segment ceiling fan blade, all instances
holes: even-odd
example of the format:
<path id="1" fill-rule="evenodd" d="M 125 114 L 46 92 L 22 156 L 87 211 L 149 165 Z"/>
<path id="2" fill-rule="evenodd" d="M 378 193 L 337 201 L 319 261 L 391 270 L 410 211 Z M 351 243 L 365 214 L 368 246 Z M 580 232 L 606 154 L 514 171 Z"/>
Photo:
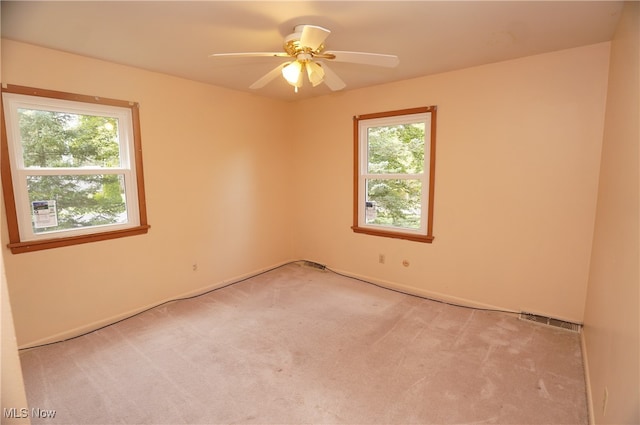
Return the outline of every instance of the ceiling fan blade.
<path id="1" fill-rule="evenodd" d="M 310 25 L 304 25 L 301 35 L 300 40 L 300 44 L 305 47 L 309 47 L 311 50 L 315 50 L 319 48 L 330 33 L 330 30 L 318 26 Z"/>
<path id="2" fill-rule="evenodd" d="M 222 53 L 212 54 L 208 57 L 290 57 L 286 52 L 244 52 L 242 53 Z"/>
<path id="3" fill-rule="evenodd" d="M 318 62 L 322 67 L 324 71 L 324 77 L 323 82 L 333 91 L 338 91 L 343 89 L 346 85 L 342 79 L 329 67 L 323 62 Z"/>
<path id="4" fill-rule="evenodd" d="M 341 62 L 345 62 L 369 65 L 393 68 L 399 64 L 399 58 L 394 55 L 358 52 L 340 51 L 328 51 L 323 53 L 329 55 L 333 55 L 336 57 L 332 61 Z"/>
<path id="5" fill-rule="evenodd" d="M 279 65 L 275 68 L 270 71 L 251 85 L 250 88 L 253 89 L 258 89 L 263 87 L 270 82 L 276 78 L 281 75 L 281 70 L 287 65 L 292 62 L 286 62 Z"/>

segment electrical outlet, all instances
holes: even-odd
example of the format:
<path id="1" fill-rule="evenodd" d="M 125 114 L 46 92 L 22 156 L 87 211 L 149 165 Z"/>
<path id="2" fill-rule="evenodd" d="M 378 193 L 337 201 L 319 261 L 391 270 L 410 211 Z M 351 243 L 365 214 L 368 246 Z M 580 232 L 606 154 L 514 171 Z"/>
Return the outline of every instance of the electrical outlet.
<path id="1" fill-rule="evenodd" d="M 603 417 L 606 416 L 606 412 L 608 400 L 608 389 L 606 386 L 604 389 L 602 403 L 602 413 Z"/>
<path id="2" fill-rule="evenodd" d="M 383 254 L 379 254 L 379 262 L 380 264 L 384 264 L 385 262 L 385 255 Z"/>

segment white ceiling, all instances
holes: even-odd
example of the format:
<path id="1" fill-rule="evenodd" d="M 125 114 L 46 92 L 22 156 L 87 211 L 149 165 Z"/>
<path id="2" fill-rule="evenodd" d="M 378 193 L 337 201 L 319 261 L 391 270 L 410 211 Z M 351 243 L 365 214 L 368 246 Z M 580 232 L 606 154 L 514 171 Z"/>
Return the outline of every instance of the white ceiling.
<path id="1" fill-rule="evenodd" d="M 306 84 L 297 95 L 281 77 L 258 91 L 247 87 L 285 59 L 279 58 L 210 58 L 211 53 L 266 51 L 282 51 L 282 40 L 298 24 L 320 25 L 333 31 L 325 43 L 327 49 L 393 54 L 400 57 L 400 65 L 393 69 L 332 62 L 331 67 L 347 84 L 348 90 L 546 52 L 603 42 L 611 39 L 620 16 L 623 2 L 613 1 L 329 1 L 1 1 L 2 37 L 191 79 L 233 89 L 286 100 L 294 100 L 331 93 L 325 85 L 314 87 Z"/>

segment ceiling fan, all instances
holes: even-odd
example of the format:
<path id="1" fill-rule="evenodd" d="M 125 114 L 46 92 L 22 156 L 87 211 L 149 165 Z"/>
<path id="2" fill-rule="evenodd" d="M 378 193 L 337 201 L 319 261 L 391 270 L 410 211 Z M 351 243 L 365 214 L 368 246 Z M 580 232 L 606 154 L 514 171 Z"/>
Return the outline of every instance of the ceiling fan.
<path id="1" fill-rule="evenodd" d="M 281 74 L 288 83 L 293 86 L 296 93 L 303 84 L 305 70 L 309 81 L 314 87 L 324 82 L 333 91 L 342 90 L 347 84 L 321 60 L 353 63 L 393 68 L 400 62 L 397 56 L 384 54 L 344 51 L 324 51 L 325 47 L 323 43 L 330 34 L 330 30 L 319 26 L 303 24 L 295 26 L 293 33 L 284 38 L 284 52 L 219 53 L 210 55 L 212 57 L 282 57 L 292 59 L 279 65 L 252 84 L 250 89 L 258 89 L 263 87 Z"/>

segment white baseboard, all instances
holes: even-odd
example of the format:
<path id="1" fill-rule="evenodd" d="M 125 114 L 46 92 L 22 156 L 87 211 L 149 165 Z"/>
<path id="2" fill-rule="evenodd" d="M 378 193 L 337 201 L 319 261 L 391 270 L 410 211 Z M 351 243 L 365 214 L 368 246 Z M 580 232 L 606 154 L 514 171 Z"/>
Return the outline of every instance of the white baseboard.
<path id="1" fill-rule="evenodd" d="M 99 329 L 116 323 L 145 311 L 169 302 L 180 299 L 198 296 L 206 293 L 260 274 L 265 272 L 295 261 L 296 260 L 288 260 L 282 262 L 231 278 L 218 282 L 156 302 L 103 319 L 84 325 L 57 333 L 47 337 L 25 343 L 19 346 L 18 349 L 23 350 L 70 339 Z"/>
<path id="2" fill-rule="evenodd" d="M 580 333 L 581 349 L 582 353 L 585 381 L 587 402 L 589 421 L 589 425 L 595 425 L 594 412 L 593 396 L 590 377 L 589 372 L 589 367 L 587 350 L 586 346 L 585 333 L 583 328 L 583 332 Z"/>
<path id="3" fill-rule="evenodd" d="M 413 286 L 405 285 L 394 282 L 361 275 L 350 272 L 328 267 L 328 269 L 347 276 L 369 282 L 391 290 L 399 291 L 407 294 L 414 295 L 439 301 L 446 303 L 454 304 L 465 307 L 503 311 L 518 314 L 520 311 L 511 310 L 506 308 L 474 301 L 464 298 L 457 297 L 437 292 L 417 288 Z"/>

